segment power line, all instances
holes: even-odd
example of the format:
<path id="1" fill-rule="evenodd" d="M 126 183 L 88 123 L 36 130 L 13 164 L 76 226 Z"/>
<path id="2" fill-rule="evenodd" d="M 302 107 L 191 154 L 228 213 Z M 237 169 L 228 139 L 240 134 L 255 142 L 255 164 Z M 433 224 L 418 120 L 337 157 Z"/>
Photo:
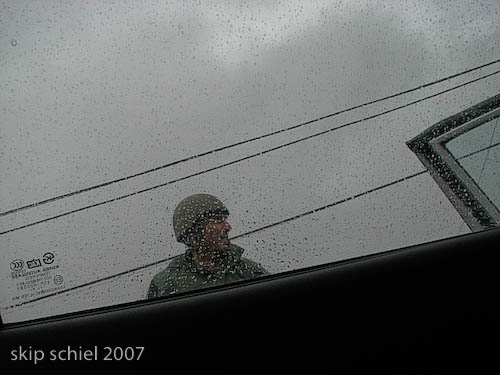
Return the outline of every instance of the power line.
<path id="1" fill-rule="evenodd" d="M 65 293 L 71 292 L 78 289 L 96 284 L 102 282 L 131 273 L 166 262 L 174 258 L 176 256 L 172 256 L 165 259 L 161 260 L 129 270 L 125 271 L 109 276 L 96 280 L 79 285 L 43 296 L 39 297 L 7 307 L 9 309 L 21 306 L 27 304 L 40 301 L 47 298 L 52 297 Z"/>
<path id="2" fill-rule="evenodd" d="M 489 150 L 499 145 L 500 145 L 500 142 L 496 142 L 498 143 L 491 144 L 488 146 L 482 148 L 460 157 L 455 160 L 459 161 L 469 157 L 481 152 L 488 150 L 488 152 L 486 158 L 487 159 L 489 154 Z M 484 166 L 483 164 L 483 168 L 480 175 L 482 175 L 482 171 L 484 170 Z"/>
<path id="3" fill-rule="evenodd" d="M 246 156 L 242 158 L 238 159 L 198 172 L 157 185 L 131 193 L 123 195 L 119 197 L 96 203 L 44 219 L 1 232 L 0 235 L 16 231 L 53 220 L 95 207 L 114 202 L 163 187 L 169 185 L 219 169 L 272 152 L 310 139 L 324 135 L 343 128 L 376 118 L 420 102 L 430 99 L 473 83 L 489 77 L 500 72 L 498 69 L 497 71 L 439 92 L 411 102 L 355 121 L 349 122 L 340 126 L 322 131 L 269 149 Z"/>
<path id="4" fill-rule="evenodd" d="M 164 183 L 111 199 L 90 205 L 47 218 L 31 223 L 1 232 L 0 235 L 2 235 L 46 222 L 72 214 L 113 202 L 146 192 L 194 177 L 219 169 L 272 152 L 301 142 L 330 133 L 334 131 L 366 121 L 398 110 L 438 96 L 443 94 L 489 77 L 496 74 L 500 73 L 500 70 L 475 79 L 423 98 L 411 102 L 382 112 L 332 128 L 277 146 L 242 158 L 238 159 L 198 172 Z"/>
<path id="5" fill-rule="evenodd" d="M 281 220 L 247 232 L 243 233 L 231 238 L 233 240 L 268 229 L 272 227 L 296 220 L 303 217 L 328 209 L 351 200 L 356 199 L 391 186 L 403 182 L 421 175 L 428 172 L 424 170 L 413 174 L 357 194 L 317 208 L 286 219 Z M 60 291 L 56 292 L 30 300 L 26 301 L 7 307 L 8 309 L 18 307 L 26 304 L 36 302 L 48 298 L 89 286 L 131 273 L 166 262 L 172 259 L 177 255 L 138 267 L 96 280 Z"/>
<path id="6" fill-rule="evenodd" d="M 391 182 L 377 187 L 341 200 L 329 204 L 286 219 L 265 226 L 257 229 L 246 232 L 235 237 L 232 239 L 235 239 L 255 233 L 278 225 L 298 219 L 321 211 L 338 205 L 363 196 L 383 189 L 391 186 L 408 180 L 421 175 L 427 172 L 427 169 L 422 171 L 418 172 Z"/>
<path id="7" fill-rule="evenodd" d="M 490 147 L 489 147 L 481 169 L 480 174 L 478 179 L 478 183 L 480 182 L 486 165 L 487 161 L 489 157 L 490 149 L 492 148 L 492 144 L 494 137 L 495 132 L 498 124 L 499 118 L 497 118 L 497 120 L 493 129 L 493 130 L 490 141 Z"/>
<path id="8" fill-rule="evenodd" d="M 409 93 L 440 83 L 483 68 L 494 64 L 500 62 L 499 59 L 446 77 L 400 92 L 358 105 L 305 122 L 272 132 L 245 140 L 194 155 L 141 172 L 78 190 L 41 201 L 13 209 L 0 213 L 0 216 L 3 216 L 51 202 L 107 186 L 166 168 L 195 159 L 219 152 L 225 150 L 251 142 L 289 131 L 335 116 L 369 105 L 397 97 Z"/>

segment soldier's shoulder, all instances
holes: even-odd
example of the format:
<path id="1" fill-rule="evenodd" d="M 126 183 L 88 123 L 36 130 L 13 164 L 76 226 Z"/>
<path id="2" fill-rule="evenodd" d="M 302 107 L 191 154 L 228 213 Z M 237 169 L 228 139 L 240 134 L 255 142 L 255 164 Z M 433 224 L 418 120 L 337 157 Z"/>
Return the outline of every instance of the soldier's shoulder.
<path id="1" fill-rule="evenodd" d="M 153 281 L 156 282 L 160 282 L 172 276 L 172 274 L 182 271 L 185 265 L 185 256 L 186 255 L 182 254 L 172 258 L 172 259 L 168 264 L 166 268 L 159 272 L 153 277 Z"/>
<path id="2" fill-rule="evenodd" d="M 267 275 L 270 273 L 259 263 L 251 260 L 247 258 L 242 257 L 240 261 L 241 264 L 245 270 L 249 271 L 255 276 L 260 276 Z"/>
<path id="3" fill-rule="evenodd" d="M 268 273 L 261 264 L 246 258 L 242 258 L 241 261 L 249 268 L 257 272 L 265 273 L 266 274 Z"/>
<path id="4" fill-rule="evenodd" d="M 152 278 L 148 294 L 148 298 L 166 296 L 181 291 L 185 286 L 186 282 L 190 280 L 187 276 L 190 274 L 187 269 L 187 264 L 185 254 L 183 254 L 172 258 L 172 259 L 166 268 L 159 272 Z"/>
<path id="5" fill-rule="evenodd" d="M 264 275 L 270 274 L 269 273 L 261 264 L 244 257 L 240 257 L 240 263 L 243 267 L 245 269 L 250 271 L 255 274 Z M 231 250 L 241 256 L 245 250 L 242 247 L 235 244 L 231 244 Z"/>
<path id="6" fill-rule="evenodd" d="M 232 243 L 229 246 L 229 250 L 240 257 L 242 257 L 241 256 L 245 250 L 240 246 Z"/>

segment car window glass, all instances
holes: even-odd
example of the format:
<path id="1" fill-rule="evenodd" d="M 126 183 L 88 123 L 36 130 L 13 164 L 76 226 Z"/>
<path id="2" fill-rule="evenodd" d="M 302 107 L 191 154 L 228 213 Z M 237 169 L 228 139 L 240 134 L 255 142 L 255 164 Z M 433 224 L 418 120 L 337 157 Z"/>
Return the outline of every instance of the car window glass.
<path id="1" fill-rule="evenodd" d="M 228 220 L 215 229 L 203 227 L 193 235 L 214 247 L 231 241 L 231 255 L 204 273 L 220 272 L 228 283 L 304 269 L 472 232 L 457 208 L 407 142 L 439 122 L 498 94 L 500 37 L 498 1 L 483 1 L 473 7 L 466 0 L 420 1 L 413 4 L 377 1 L 229 1 L 113 2 L 96 0 L 88 2 L 0 1 L 0 83 L 1 210 L 0 219 L 0 313 L 5 324 L 139 301 L 181 290 L 169 275 L 183 281 L 186 292 L 218 286 L 214 277 L 202 278 L 203 258 L 184 257 L 188 248 L 177 235 L 173 215 L 180 202 L 196 193 L 216 196 L 228 209 Z M 448 148 L 498 207 L 498 147 L 466 157 L 483 145 L 495 145 L 500 133 L 491 122 L 449 141 Z"/>

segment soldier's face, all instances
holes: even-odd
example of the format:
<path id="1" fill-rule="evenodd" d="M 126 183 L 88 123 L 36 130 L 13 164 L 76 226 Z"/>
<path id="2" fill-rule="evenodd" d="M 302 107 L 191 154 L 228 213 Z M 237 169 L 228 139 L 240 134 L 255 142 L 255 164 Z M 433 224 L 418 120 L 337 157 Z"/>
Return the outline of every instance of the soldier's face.
<path id="1" fill-rule="evenodd" d="M 225 249 L 229 246 L 230 242 L 228 235 L 229 231 L 231 230 L 231 226 L 226 219 L 228 219 L 227 215 L 222 214 L 218 214 L 211 217 L 205 224 L 204 229 L 202 232 L 203 243 L 204 247 L 212 250 L 216 250 L 221 251 Z"/>

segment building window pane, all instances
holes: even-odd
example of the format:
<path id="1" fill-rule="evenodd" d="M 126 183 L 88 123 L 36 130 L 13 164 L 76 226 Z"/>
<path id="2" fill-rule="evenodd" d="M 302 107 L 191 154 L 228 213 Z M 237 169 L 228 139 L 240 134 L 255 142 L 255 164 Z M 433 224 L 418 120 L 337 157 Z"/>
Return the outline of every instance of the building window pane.
<path id="1" fill-rule="evenodd" d="M 500 175 L 498 172 L 500 169 L 500 130 L 498 130 L 499 117 L 485 123 L 453 139 L 446 143 L 446 147 L 464 170 L 494 205 L 498 209 L 500 209 Z"/>

